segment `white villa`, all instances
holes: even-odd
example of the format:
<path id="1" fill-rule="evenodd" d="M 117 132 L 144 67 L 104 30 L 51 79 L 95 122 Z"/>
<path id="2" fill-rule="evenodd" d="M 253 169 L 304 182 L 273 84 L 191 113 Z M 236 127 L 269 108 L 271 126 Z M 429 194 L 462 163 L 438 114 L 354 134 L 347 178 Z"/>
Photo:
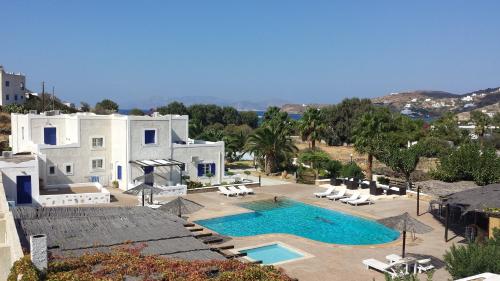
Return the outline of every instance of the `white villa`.
<path id="1" fill-rule="evenodd" d="M 44 199 L 44 191 L 55 189 L 64 186 L 92 185 L 100 189 L 104 186 L 110 186 L 115 180 L 123 191 L 137 185 L 136 178 L 153 171 L 167 178 L 167 183 L 161 183 L 163 187 L 184 186 L 186 176 L 195 181 L 220 183 L 224 174 L 224 143 L 193 140 L 188 138 L 188 116 L 171 115 L 133 116 L 116 114 L 108 115 L 98 115 L 91 113 L 61 114 L 55 111 L 38 114 L 11 114 L 12 134 L 9 141 L 13 152 L 0 159 L 0 166 L 7 198 L 17 204 L 69 205 L 69 202 L 55 202 L 54 196 Z M 89 199 L 67 197 L 66 201 L 101 200 L 97 197 Z"/>
<path id="2" fill-rule="evenodd" d="M 0 98 L 0 105 L 16 104 L 20 104 L 25 102 L 25 95 L 27 91 L 25 87 L 26 79 L 24 75 L 20 73 L 6 72 L 0 64 Z"/>

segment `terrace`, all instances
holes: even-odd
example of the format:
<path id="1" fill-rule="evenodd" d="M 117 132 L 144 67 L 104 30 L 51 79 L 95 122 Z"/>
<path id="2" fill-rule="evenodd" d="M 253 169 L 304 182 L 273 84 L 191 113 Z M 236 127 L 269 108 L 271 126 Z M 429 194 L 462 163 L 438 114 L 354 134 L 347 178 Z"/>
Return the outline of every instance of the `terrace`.
<path id="1" fill-rule="evenodd" d="M 228 243 L 239 249 L 274 243 L 282 243 L 308 254 L 309 258 L 283 263 L 279 265 L 289 275 L 300 280 L 319 280 L 334 273 L 338 280 L 385 280 L 384 275 L 372 270 L 367 270 L 361 261 L 368 258 L 375 258 L 383 261 L 388 254 L 400 254 L 402 241 L 401 236 L 395 241 L 389 243 L 374 245 L 340 245 L 320 242 L 289 234 L 273 233 L 253 236 L 233 237 Z M 248 195 L 244 197 L 228 197 L 222 196 L 215 192 L 188 194 L 187 198 L 205 206 L 203 210 L 190 215 L 189 220 L 194 221 L 249 212 L 249 210 L 238 206 L 239 203 L 258 200 L 272 199 L 276 196 L 283 197 L 331 210 L 342 212 L 373 220 L 401 214 L 407 212 L 416 218 L 416 200 L 404 196 L 377 200 L 375 204 L 355 207 L 325 199 L 315 198 L 311 193 L 325 190 L 316 186 L 296 184 L 283 184 L 285 185 L 268 186 L 257 188 L 256 195 Z M 450 235 L 451 239 L 446 243 L 443 238 L 444 226 L 429 213 L 418 215 L 418 220 L 432 227 L 433 231 L 427 234 L 417 235 L 416 239 L 408 238 L 407 243 L 407 254 L 430 257 L 437 268 L 433 280 L 446 280 L 451 278 L 444 268 L 442 258 L 445 251 L 454 243 L 462 243 L 463 239 Z M 426 208 L 428 203 L 421 201 L 421 214 Z"/>

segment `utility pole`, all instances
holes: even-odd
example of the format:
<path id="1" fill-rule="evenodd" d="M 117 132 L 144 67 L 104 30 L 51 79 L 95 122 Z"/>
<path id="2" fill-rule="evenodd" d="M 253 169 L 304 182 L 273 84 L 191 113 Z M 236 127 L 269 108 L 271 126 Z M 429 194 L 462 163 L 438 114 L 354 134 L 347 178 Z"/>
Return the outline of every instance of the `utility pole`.
<path id="1" fill-rule="evenodd" d="M 41 112 L 39 113 L 44 112 L 45 108 L 45 98 L 44 94 L 45 84 L 43 80 L 42 83 L 42 105 Z"/>

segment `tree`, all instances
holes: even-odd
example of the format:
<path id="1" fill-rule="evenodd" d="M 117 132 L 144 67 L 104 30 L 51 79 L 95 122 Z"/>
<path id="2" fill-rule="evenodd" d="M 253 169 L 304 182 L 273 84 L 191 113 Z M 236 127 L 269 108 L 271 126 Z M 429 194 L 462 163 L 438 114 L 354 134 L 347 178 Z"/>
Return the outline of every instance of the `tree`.
<path id="1" fill-rule="evenodd" d="M 354 138 L 354 146 L 357 151 L 361 153 L 367 154 L 367 179 L 372 180 L 373 159 L 378 150 L 383 142 L 387 141 L 386 133 L 390 131 L 393 126 L 391 114 L 387 108 L 375 108 L 374 109 L 362 115 L 356 124 L 353 132 Z"/>
<path id="2" fill-rule="evenodd" d="M 239 112 L 242 124 L 245 124 L 249 126 L 254 129 L 258 127 L 259 118 L 258 117 L 257 113 L 254 111 L 241 111 L 243 112 Z"/>
<path id="3" fill-rule="evenodd" d="M 471 276 L 486 272 L 496 273 L 500 273 L 500 229 L 496 228 L 493 232 L 493 237 L 484 242 L 476 241 L 472 243 L 458 246 L 454 245 L 445 253 L 444 258 L 447 270 L 453 278 L 454 280 Z"/>
<path id="4" fill-rule="evenodd" d="M 109 114 L 118 111 L 119 107 L 118 104 L 113 101 L 109 99 L 104 99 L 100 102 L 96 103 L 95 108 L 95 112 L 99 114 Z"/>
<path id="5" fill-rule="evenodd" d="M 283 127 L 263 126 L 263 127 L 256 129 L 254 133 L 248 137 L 245 147 L 246 151 L 254 153 L 255 156 L 261 158 L 264 163 L 264 170 L 266 174 L 269 174 L 276 171 L 279 165 L 280 160 L 287 160 L 298 150 L 289 136 L 283 132 Z"/>
<path id="6" fill-rule="evenodd" d="M 158 106 L 157 111 L 162 115 L 166 115 L 170 114 L 175 115 L 187 115 L 188 113 L 188 111 L 186 107 L 183 103 L 175 101 L 174 101 L 165 106 L 159 107 Z"/>
<path id="7" fill-rule="evenodd" d="M 328 154 L 322 150 L 320 149 L 311 149 L 313 148 L 302 151 L 299 155 L 298 159 L 300 163 L 303 163 L 310 166 L 310 167 L 316 171 L 316 174 L 319 174 L 321 169 L 324 169 L 326 165 L 330 160 L 330 158 Z"/>
<path id="8" fill-rule="evenodd" d="M 237 133 L 226 135 L 222 138 L 225 144 L 226 159 L 230 162 L 232 162 L 240 160 L 243 155 L 242 151 L 244 150 L 244 146 L 247 138 L 243 133 L 244 132 L 240 132 L 238 135 Z"/>
<path id="9" fill-rule="evenodd" d="M 235 108 L 227 106 L 226 106 L 222 108 L 222 120 L 224 125 L 234 124 L 237 125 L 241 124 L 241 118 L 239 113 Z"/>
<path id="10" fill-rule="evenodd" d="M 325 127 L 324 122 L 324 118 L 323 113 L 319 109 L 310 107 L 311 108 L 307 108 L 299 122 L 298 127 L 300 132 L 303 139 L 309 141 L 313 150 L 316 146 L 316 141 L 320 141 L 324 134 Z"/>
<path id="11" fill-rule="evenodd" d="M 450 112 L 448 112 L 432 123 L 431 126 L 430 136 L 449 141 L 451 141 L 456 145 L 457 145 L 464 141 L 464 134 L 458 126 L 458 119 L 456 115 Z"/>
<path id="12" fill-rule="evenodd" d="M 83 102 L 80 102 L 80 110 L 83 112 L 89 112 L 91 109 L 89 104 L 85 102 L 81 101 Z"/>
<path id="13" fill-rule="evenodd" d="M 491 123 L 491 120 L 489 116 L 482 112 L 477 110 L 473 111 L 472 110 L 470 117 L 471 121 L 473 121 L 475 125 L 475 132 L 481 140 L 481 142 L 483 138 L 486 131 L 487 126 Z"/>
<path id="14" fill-rule="evenodd" d="M 369 99 L 363 99 L 353 98 L 351 99 L 344 99 L 340 104 L 323 107 L 321 110 L 325 120 L 325 141 L 330 145 L 341 145 L 345 143 L 353 143 L 353 128 L 360 116 L 369 111 L 374 107 Z"/>
<path id="15" fill-rule="evenodd" d="M 131 109 L 128 113 L 128 115 L 139 116 L 143 116 L 145 115 L 144 111 L 141 110 L 137 108 L 135 108 Z"/>
<path id="16" fill-rule="evenodd" d="M 421 154 L 422 149 L 420 145 L 414 145 L 408 148 L 398 146 L 398 144 L 390 144 L 384 145 L 378 153 L 377 159 L 386 165 L 394 171 L 394 172 L 402 174 L 404 176 L 408 189 L 411 189 L 412 185 L 411 180 L 411 174 L 416 168 L 419 162 Z"/>

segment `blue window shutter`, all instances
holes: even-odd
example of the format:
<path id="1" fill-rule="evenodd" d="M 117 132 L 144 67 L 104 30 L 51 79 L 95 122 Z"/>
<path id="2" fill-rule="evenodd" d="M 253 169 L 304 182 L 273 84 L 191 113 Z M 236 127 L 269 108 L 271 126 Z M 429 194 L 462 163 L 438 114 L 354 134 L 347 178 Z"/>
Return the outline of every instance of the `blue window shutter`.
<path id="1" fill-rule="evenodd" d="M 145 144 L 154 144 L 155 142 L 155 135 L 156 131 L 154 130 L 145 130 Z"/>
<path id="2" fill-rule="evenodd" d="M 198 172 L 198 176 L 203 176 L 204 174 L 204 165 L 202 164 L 198 164 L 197 168 Z"/>
<path id="3" fill-rule="evenodd" d="M 215 176 L 216 172 L 216 168 L 215 163 L 211 163 L 210 166 L 210 170 L 211 174 Z"/>
<path id="4" fill-rule="evenodd" d="M 54 127 L 48 127 L 44 128 L 44 143 L 47 144 L 52 145 L 56 145 L 56 128 Z"/>
<path id="5" fill-rule="evenodd" d="M 122 167 L 123 166 L 119 165 L 117 167 L 117 179 L 120 180 L 122 179 Z"/>

